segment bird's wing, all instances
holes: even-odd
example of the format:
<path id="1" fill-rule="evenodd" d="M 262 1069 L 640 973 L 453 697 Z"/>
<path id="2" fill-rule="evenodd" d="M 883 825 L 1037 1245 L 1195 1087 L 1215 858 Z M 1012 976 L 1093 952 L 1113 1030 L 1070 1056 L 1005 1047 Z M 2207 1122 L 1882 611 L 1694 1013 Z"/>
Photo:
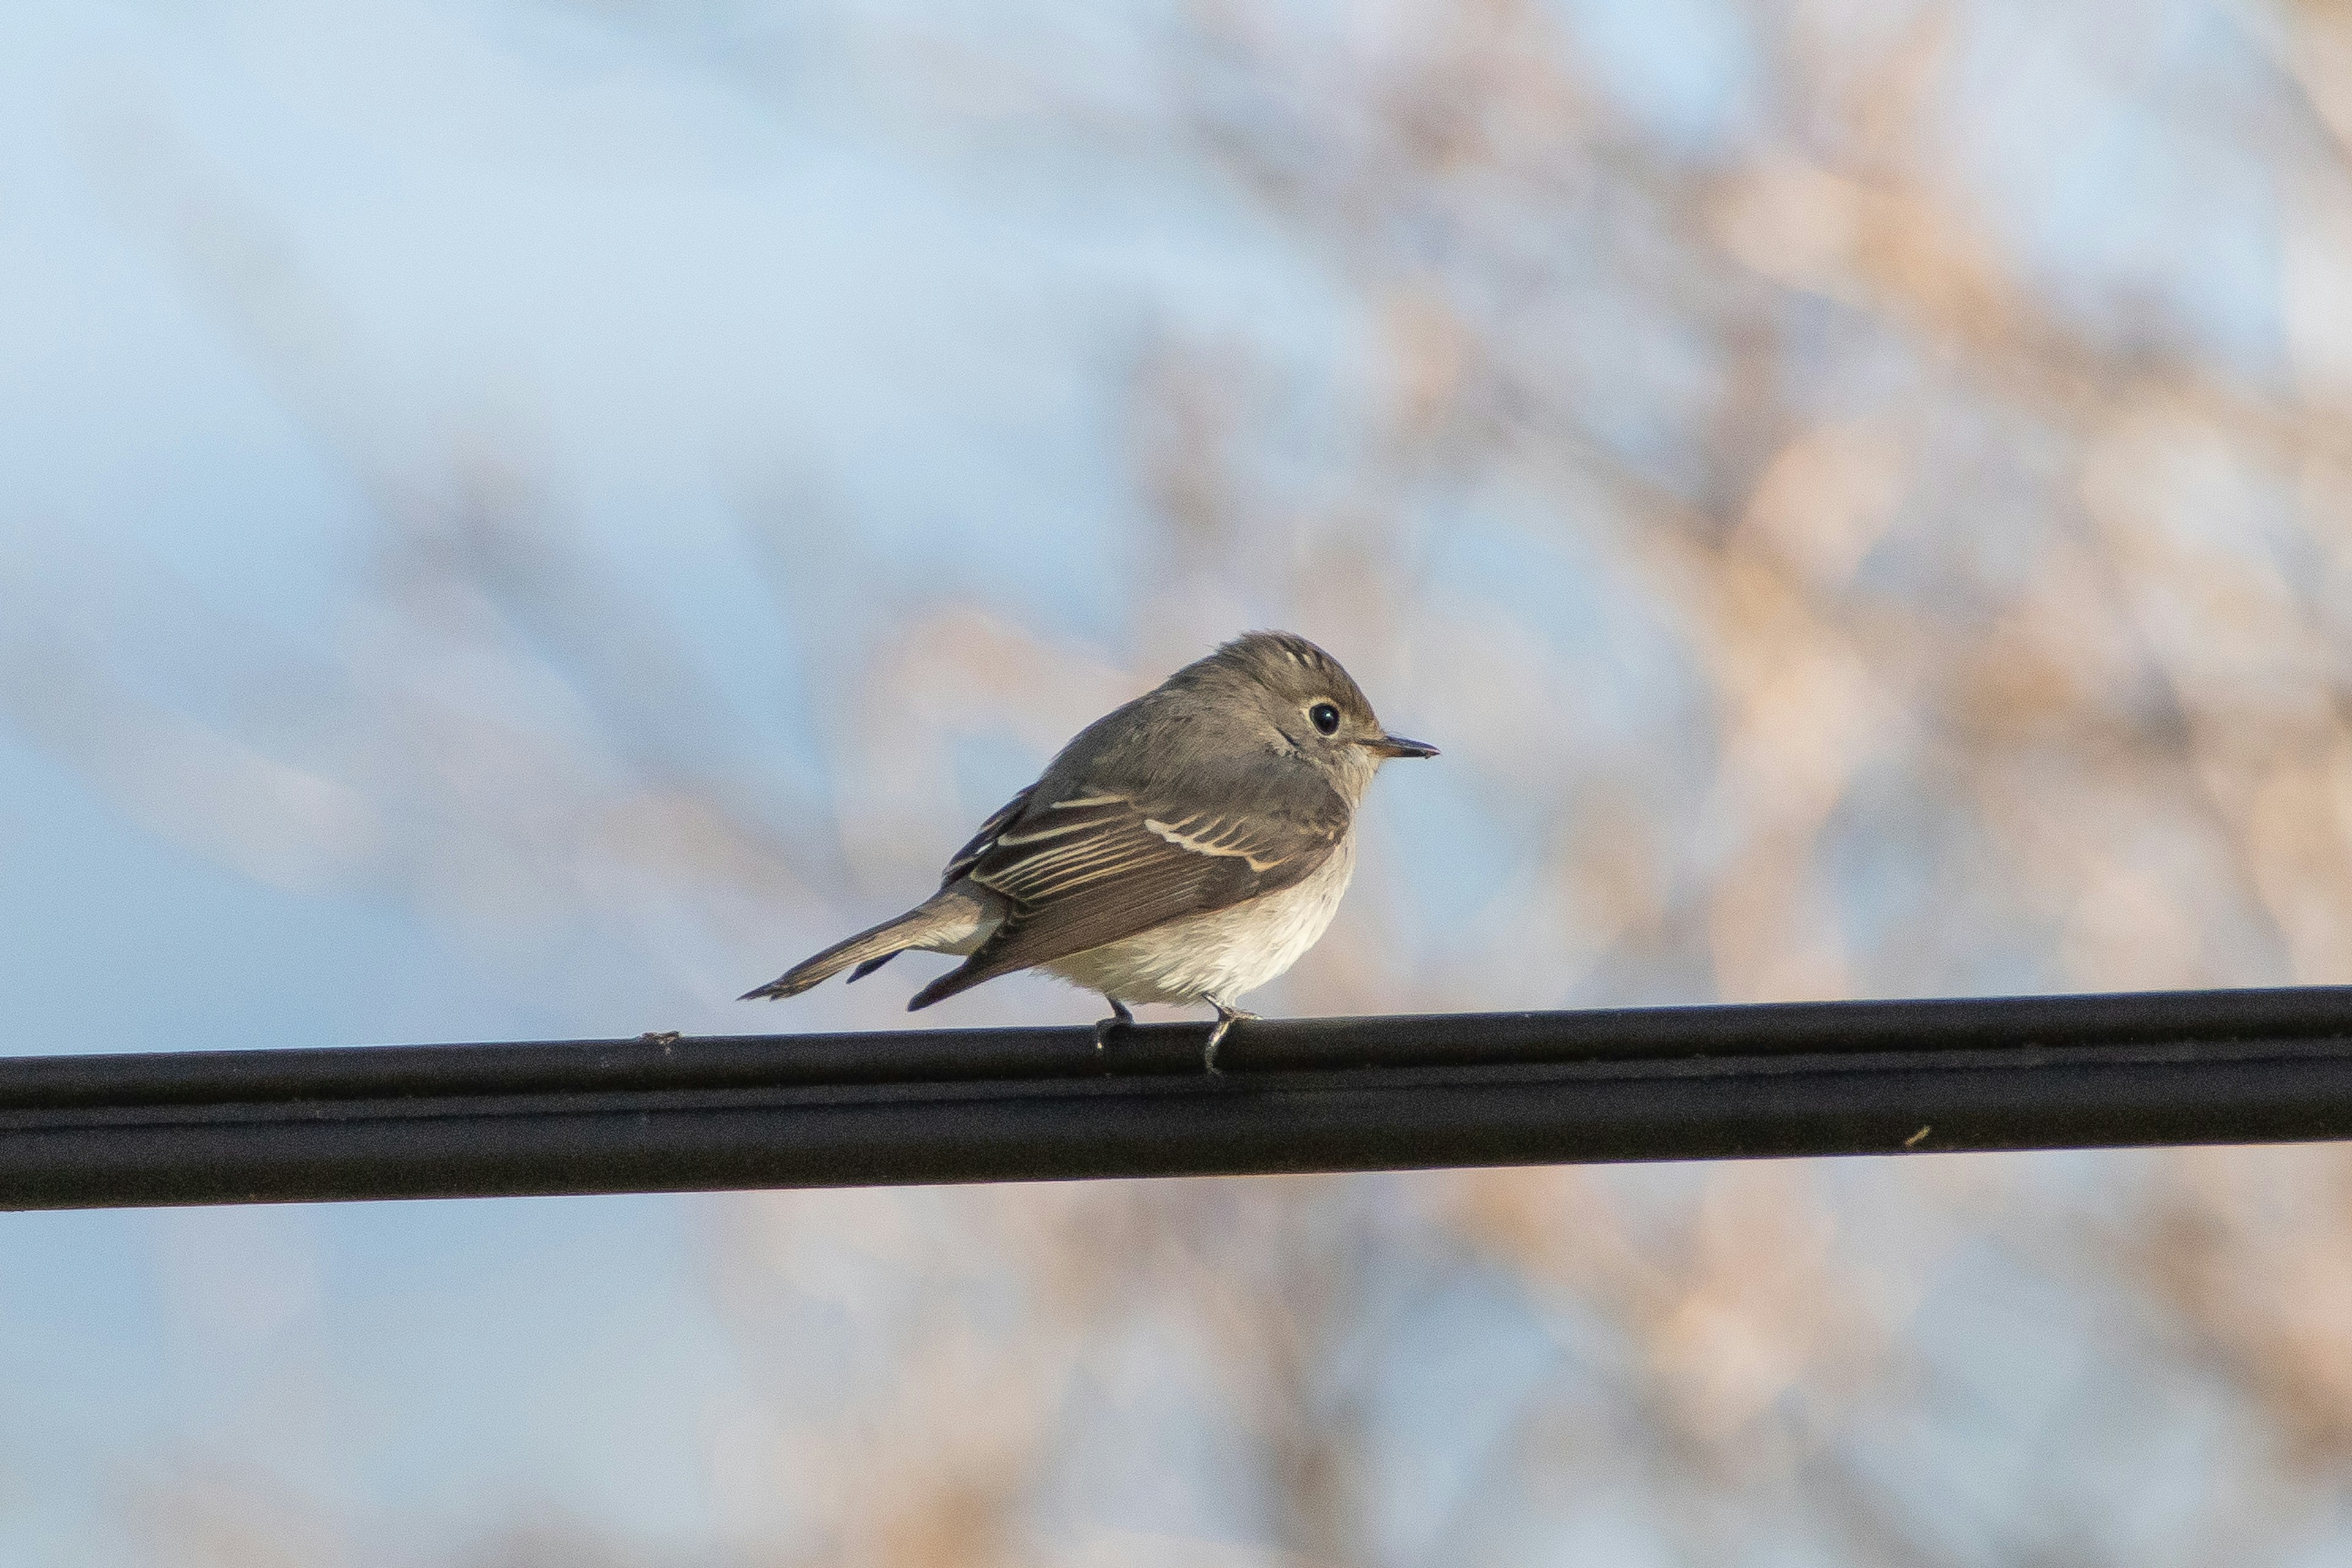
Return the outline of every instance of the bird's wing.
<path id="1" fill-rule="evenodd" d="M 964 875 L 1004 897 L 1012 907 L 1003 923 L 961 966 L 919 992 L 909 1007 L 929 1005 L 1001 973 L 1061 958 L 1145 931 L 1179 919 L 1227 907 L 1290 886 L 1318 867 L 1345 836 L 1349 812 L 1335 792 L 1303 811 L 1180 810 L 1144 804 L 1124 793 L 1096 789 L 1030 808 L 975 854 Z"/>
<path id="2" fill-rule="evenodd" d="M 942 875 L 941 884 L 943 888 L 967 873 L 994 844 L 999 834 L 1021 816 L 1034 793 L 1036 784 L 1025 787 L 985 821 L 969 842 L 951 858 Z"/>

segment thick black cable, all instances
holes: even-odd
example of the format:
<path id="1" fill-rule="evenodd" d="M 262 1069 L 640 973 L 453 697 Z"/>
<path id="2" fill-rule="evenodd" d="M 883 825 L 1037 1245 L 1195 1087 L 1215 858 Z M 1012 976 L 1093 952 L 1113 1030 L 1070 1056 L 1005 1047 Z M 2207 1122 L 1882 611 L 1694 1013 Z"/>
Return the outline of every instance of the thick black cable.
<path id="1" fill-rule="evenodd" d="M 1198 1068 L 1205 1024 L 1132 1028 L 1098 1053 L 1088 1029 L 1042 1028 L 0 1058 L 0 1207 L 23 1208 L 531 1194 L 1442 1167 L 1523 1163 L 2298 1141 L 2352 1137 L 2352 987 L 1967 1000 L 1876 1002 L 1249 1022 L 1227 1037 L 1216 1079 Z"/>

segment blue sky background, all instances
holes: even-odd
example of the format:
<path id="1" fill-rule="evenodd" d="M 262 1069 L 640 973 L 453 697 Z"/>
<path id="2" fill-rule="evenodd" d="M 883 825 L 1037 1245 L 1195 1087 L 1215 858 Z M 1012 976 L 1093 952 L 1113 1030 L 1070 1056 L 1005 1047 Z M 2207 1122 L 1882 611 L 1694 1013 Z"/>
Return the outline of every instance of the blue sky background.
<path id="1" fill-rule="evenodd" d="M 1312 291 L 1238 245 L 1234 214 L 1079 198 L 1053 173 L 978 176 L 950 150 L 903 144 L 815 41 L 781 45 L 796 91 L 755 102 L 633 35 L 537 6 L 421 5 L 330 15 L 286 5 L 19 7 L 0 31 L 0 462 L 12 475 L 0 517 L 1 641 L 58 639 L 100 653 L 147 702 L 218 711 L 349 637 L 373 505 L 341 441 L 389 470 L 420 468 L 482 430 L 531 447 L 564 509 L 648 616 L 682 626 L 746 773 L 812 771 L 778 637 L 737 522 L 743 488 L 817 482 L 855 525 L 830 544 L 840 578 L 886 574 L 903 595 L 961 594 L 1097 638 L 1120 621 L 1128 493 L 1101 423 L 1102 343 L 1150 310 L 1312 331 Z M 741 1374 L 699 1275 L 700 1200 L 655 1198 L 24 1216 L 0 1221 L 0 1555 L 22 1563 L 145 1563 L 190 1550 L 147 1493 L 226 1479 L 289 1510 L 321 1561 L 426 1562 L 541 1512 L 700 1562 L 739 1531 L 710 1481 Z M 717 992 L 688 996 L 626 943 L 561 922 L 488 959 L 383 887 L 278 886 L 218 857 L 163 796 L 127 797 L 0 726 L 0 932 L 14 1051 L 136 1050 L 603 1035 L 750 1023 Z M 292 334 L 367 367 L 305 409 L 270 379 L 179 254 L 206 245 L 201 201 L 251 212 L 282 252 L 233 262 L 310 279 Z M 888 635 L 848 602 L 809 636 Z M 593 995 L 567 994 L 562 976 L 605 973 Z"/>

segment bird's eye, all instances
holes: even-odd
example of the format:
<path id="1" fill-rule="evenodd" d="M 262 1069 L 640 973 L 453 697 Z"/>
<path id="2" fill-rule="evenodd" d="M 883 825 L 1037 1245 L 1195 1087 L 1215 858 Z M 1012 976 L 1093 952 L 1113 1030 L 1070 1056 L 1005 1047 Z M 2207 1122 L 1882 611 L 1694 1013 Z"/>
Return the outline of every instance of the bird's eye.
<path id="1" fill-rule="evenodd" d="M 1334 734 L 1339 726 L 1340 715 L 1336 706 L 1328 701 L 1316 703 L 1308 710 L 1308 716 L 1318 731 L 1327 736 Z"/>

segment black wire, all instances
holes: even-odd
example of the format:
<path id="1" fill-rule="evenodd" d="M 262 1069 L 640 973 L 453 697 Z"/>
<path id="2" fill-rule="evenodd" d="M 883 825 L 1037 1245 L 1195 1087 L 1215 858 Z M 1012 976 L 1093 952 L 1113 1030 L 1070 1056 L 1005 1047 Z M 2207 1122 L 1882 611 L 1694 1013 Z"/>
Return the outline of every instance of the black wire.
<path id="1" fill-rule="evenodd" d="M 1211 1079 L 1198 1068 L 1205 1024 L 1128 1029 L 1098 1054 L 1089 1029 L 1049 1028 L 0 1058 L 0 1206 L 18 1208 L 613 1192 L 1439 1167 L 1515 1163 L 2290 1141 L 2352 1136 L 2352 987 L 2078 996 L 1266 1021 L 1236 1026 Z"/>

